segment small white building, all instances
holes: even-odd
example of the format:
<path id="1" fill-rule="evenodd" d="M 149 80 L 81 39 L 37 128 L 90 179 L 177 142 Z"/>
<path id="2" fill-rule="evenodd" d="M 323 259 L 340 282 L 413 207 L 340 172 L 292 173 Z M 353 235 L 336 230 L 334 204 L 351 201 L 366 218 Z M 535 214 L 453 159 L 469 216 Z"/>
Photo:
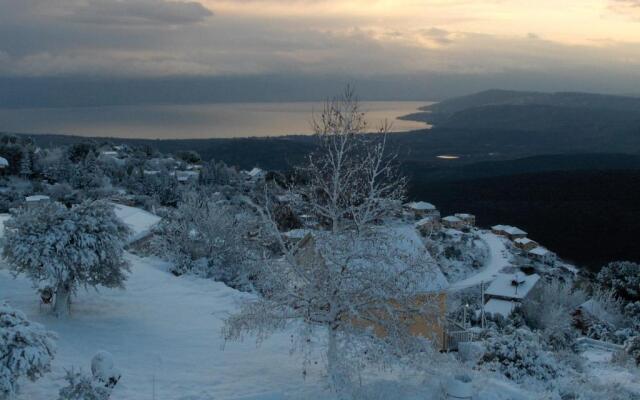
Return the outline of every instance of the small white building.
<path id="1" fill-rule="evenodd" d="M 7 159 L 3 157 L 0 157 L 0 169 L 4 169 L 9 167 L 9 163 Z"/>
<path id="2" fill-rule="evenodd" d="M 436 207 L 432 204 L 427 202 L 422 201 L 418 202 L 413 202 L 404 204 L 404 209 L 413 215 L 417 219 L 421 219 L 427 216 L 440 216 L 440 214 Z"/>
<path id="3" fill-rule="evenodd" d="M 35 207 L 42 204 L 47 203 L 50 201 L 50 197 L 45 195 L 33 195 L 31 196 L 27 196 L 25 199 L 28 208 L 29 207 Z"/>
<path id="4" fill-rule="evenodd" d="M 518 238 L 514 240 L 514 242 L 515 246 L 520 249 L 526 252 L 528 252 L 533 249 L 537 247 L 538 247 L 538 243 L 528 238 Z"/>
<path id="5" fill-rule="evenodd" d="M 496 225 L 491 227 L 492 233 L 502 236 L 507 237 L 512 240 L 523 238 L 527 237 L 527 232 L 515 227 L 508 225 Z"/>
<path id="6" fill-rule="evenodd" d="M 243 171 L 243 172 L 246 176 L 247 180 L 256 181 L 260 180 L 265 178 L 266 174 L 266 172 L 260 168 L 254 167 L 252 170 L 248 171 Z"/>
<path id="7" fill-rule="evenodd" d="M 519 306 L 524 299 L 531 295 L 540 279 L 538 274 L 527 275 L 520 273 L 515 274 L 498 274 L 494 280 L 486 290 L 485 295 L 488 299 L 484 306 L 485 313 L 495 314 L 499 314 L 507 318 L 515 308 Z"/>
<path id="8" fill-rule="evenodd" d="M 300 241 L 306 237 L 307 235 L 312 233 L 312 231 L 308 229 L 294 229 L 284 233 L 283 235 L 286 241 L 293 243 L 296 243 Z"/>
<path id="9" fill-rule="evenodd" d="M 435 216 L 427 216 L 416 222 L 415 225 L 416 229 L 423 235 L 428 236 L 437 231 L 441 228 L 440 220 Z"/>
<path id="10" fill-rule="evenodd" d="M 447 228 L 458 230 L 461 230 L 467 227 L 467 224 L 463 220 L 456 216 L 449 216 L 442 218 L 442 225 Z"/>
<path id="11" fill-rule="evenodd" d="M 199 176 L 199 172 L 197 171 L 188 171 L 178 170 L 180 171 L 175 171 L 175 176 L 178 182 L 185 183 L 197 180 Z"/>
<path id="12" fill-rule="evenodd" d="M 454 216 L 462 220 L 468 228 L 474 227 L 476 223 L 476 219 L 475 215 L 467 213 L 458 213 L 454 214 Z"/>
<path id="13" fill-rule="evenodd" d="M 538 246 L 528 251 L 529 258 L 535 261 L 548 265 L 553 265 L 555 262 L 557 257 L 554 253 L 543 247 Z"/>

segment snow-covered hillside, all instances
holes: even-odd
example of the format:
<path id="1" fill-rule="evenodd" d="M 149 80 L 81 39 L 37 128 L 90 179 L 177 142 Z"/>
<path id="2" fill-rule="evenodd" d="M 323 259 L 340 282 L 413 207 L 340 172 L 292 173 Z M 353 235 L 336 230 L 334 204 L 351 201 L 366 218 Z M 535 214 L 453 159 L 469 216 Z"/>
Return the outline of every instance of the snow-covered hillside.
<path id="1" fill-rule="evenodd" d="M 192 277 L 176 277 L 166 271 L 166 264 L 156 259 L 142 259 L 129 254 L 132 271 L 125 290 L 102 289 L 98 292 L 81 290 L 68 319 L 58 319 L 39 309 L 38 299 L 29 281 L 23 278 L 13 279 L 7 270 L 0 270 L 0 300 L 8 300 L 10 304 L 24 311 L 30 319 L 41 323 L 58 334 L 58 349 L 52 372 L 36 383 L 24 383 L 19 400 L 44 399 L 53 398 L 63 384 L 64 371 L 74 366 L 88 370 L 91 358 L 99 349 L 112 353 L 123 377 L 113 394 L 112 399 L 152 399 L 155 384 L 156 399 L 276 399 L 311 390 L 322 392 L 319 374 L 310 373 L 305 381 L 301 372 L 301 360 L 289 354 L 289 338 L 285 335 L 275 336 L 258 348 L 253 340 L 225 345 L 220 336 L 222 320 L 236 305 L 242 294 L 220 283 Z"/>

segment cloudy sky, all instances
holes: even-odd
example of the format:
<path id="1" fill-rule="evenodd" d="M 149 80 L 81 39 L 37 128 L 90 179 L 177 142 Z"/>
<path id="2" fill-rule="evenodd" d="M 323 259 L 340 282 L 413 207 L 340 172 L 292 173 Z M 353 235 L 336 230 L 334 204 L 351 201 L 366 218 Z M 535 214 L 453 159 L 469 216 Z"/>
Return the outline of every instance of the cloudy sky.
<path id="1" fill-rule="evenodd" d="M 601 81 L 616 80 L 616 86 L 639 92 L 638 81 L 640 68 L 640 0 L 262 0 L 0 0 L 0 78 L 43 77 L 97 77 L 126 78 L 258 76 L 267 74 L 348 75 L 371 77 L 409 74 L 442 74 L 481 77 L 505 73 L 558 75 L 580 74 Z"/>

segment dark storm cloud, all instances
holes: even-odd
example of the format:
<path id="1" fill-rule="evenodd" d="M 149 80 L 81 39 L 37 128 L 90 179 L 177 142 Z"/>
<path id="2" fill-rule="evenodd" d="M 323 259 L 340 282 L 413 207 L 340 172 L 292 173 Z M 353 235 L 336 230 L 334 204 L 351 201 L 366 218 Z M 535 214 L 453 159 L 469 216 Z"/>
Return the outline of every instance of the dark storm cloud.
<path id="1" fill-rule="evenodd" d="M 201 22 L 212 16 L 212 12 L 197 2 L 187 2 L 148 0 L 118 1 L 109 0 L 91 0 L 76 9 L 68 18 L 72 21 L 101 24 L 128 25 L 132 24 L 136 25 L 161 24 L 178 25 L 191 24 Z"/>

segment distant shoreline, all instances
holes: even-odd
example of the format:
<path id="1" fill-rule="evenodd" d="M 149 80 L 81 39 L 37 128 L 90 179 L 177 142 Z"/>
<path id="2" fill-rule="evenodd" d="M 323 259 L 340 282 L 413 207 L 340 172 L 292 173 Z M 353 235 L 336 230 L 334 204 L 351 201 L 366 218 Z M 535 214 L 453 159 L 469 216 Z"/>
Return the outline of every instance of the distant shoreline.
<path id="1" fill-rule="evenodd" d="M 247 138 L 296 136 L 312 135 L 311 125 L 313 114 L 322 110 L 324 102 L 295 102 L 281 103 L 273 102 L 255 103 L 226 103 L 161 105 L 113 106 L 54 108 L 0 109 L 0 130 L 6 132 L 19 132 L 26 135 L 57 135 L 76 136 L 98 139 L 127 139 L 172 140 Z M 425 101 L 362 101 L 362 108 L 366 112 L 372 133 L 379 123 L 386 119 L 392 122 L 394 132 L 406 132 L 428 129 L 428 125 L 422 122 L 406 120 L 402 117 L 432 103 Z"/>

